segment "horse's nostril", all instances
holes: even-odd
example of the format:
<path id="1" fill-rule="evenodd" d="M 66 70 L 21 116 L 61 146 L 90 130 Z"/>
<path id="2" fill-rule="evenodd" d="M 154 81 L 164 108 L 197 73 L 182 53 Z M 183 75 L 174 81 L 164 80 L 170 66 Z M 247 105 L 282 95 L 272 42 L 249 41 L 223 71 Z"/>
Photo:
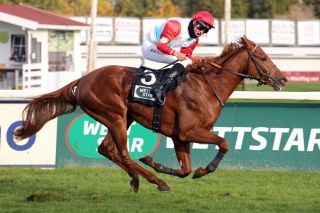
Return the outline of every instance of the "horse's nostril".
<path id="1" fill-rule="evenodd" d="M 280 79 L 280 81 L 282 84 L 286 84 L 288 81 L 289 80 L 285 77 L 284 77 Z"/>

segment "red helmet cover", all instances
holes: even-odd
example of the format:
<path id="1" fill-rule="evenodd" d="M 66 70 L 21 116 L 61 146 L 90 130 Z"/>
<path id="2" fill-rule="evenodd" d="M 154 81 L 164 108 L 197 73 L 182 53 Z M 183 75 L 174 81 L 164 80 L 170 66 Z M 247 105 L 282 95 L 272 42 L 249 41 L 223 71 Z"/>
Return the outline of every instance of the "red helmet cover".
<path id="1" fill-rule="evenodd" d="M 214 28 L 214 17 L 210 12 L 206 11 L 200 11 L 196 13 L 192 16 L 192 20 L 194 20 L 204 22 L 210 26 L 210 27 Z"/>

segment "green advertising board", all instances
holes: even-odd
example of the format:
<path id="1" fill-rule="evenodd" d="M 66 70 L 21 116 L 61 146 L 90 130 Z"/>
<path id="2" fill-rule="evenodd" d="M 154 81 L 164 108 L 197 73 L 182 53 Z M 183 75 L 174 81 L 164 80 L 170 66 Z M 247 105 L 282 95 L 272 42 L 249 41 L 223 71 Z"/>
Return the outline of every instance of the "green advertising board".
<path id="1" fill-rule="evenodd" d="M 320 171 L 320 106 L 316 104 L 282 104 L 250 103 L 227 103 L 219 119 L 213 128 L 212 132 L 226 138 L 229 143 L 229 151 L 222 162 L 220 167 L 229 168 L 264 169 L 307 170 Z M 109 130 L 78 109 L 76 112 L 62 116 L 58 120 L 57 167 L 70 166 L 111 166 L 112 162 L 97 153 L 97 148 Z M 143 127 L 137 123 L 133 123 L 128 131 L 128 148 L 131 158 L 136 160 L 149 154 L 157 161 L 168 166 L 174 167 L 178 166 L 171 139 Z M 217 146 L 191 143 L 191 159 L 193 168 L 200 166 L 206 166 L 213 158 L 217 151 Z"/>

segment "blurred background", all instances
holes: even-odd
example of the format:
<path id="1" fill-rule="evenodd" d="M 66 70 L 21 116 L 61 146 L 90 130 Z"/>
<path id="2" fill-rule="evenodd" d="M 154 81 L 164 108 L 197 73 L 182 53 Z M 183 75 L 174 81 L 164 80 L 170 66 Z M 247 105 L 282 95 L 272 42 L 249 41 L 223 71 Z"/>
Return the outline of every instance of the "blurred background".
<path id="1" fill-rule="evenodd" d="M 218 56 L 221 52 L 224 45 L 229 42 L 236 42 L 243 34 L 261 46 L 279 68 L 284 72 L 290 82 L 284 91 L 320 91 L 320 0 L 235 0 L 229 1 L 229 11 L 226 11 L 226 1 L 216 0 L 200 0 L 196 2 L 189 0 L 94 0 L 2 0 L 0 8 L 0 90 L 56 90 L 72 80 L 80 77 L 96 68 L 111 64 L 138 67 L 142 64 L 155 68 L 159 68 L 164 65 L 144 60 L 141 55 L 140 45 L 146 32 L 156 23 L 171 17 L 191 17 L 197 10 L 208 10 L 214 14 L 216 28 L 200 39 L 200 46 L 196 48 L 194 55 L 203 56 Z M 267 87 L 258 87 L 248 81 L 242 84 L 239 90 L 271 90 Z M 71 19 L 78 22 L 50 22 L 45 19 L 55 20 L 56 16 Z"/>
<path id="2" fill-rule="evenodd" d="M 147 17 L 155 17 L 159 18 L 177 16 L 184 17 L 188 17 L 198 10 L 207 10 L 213 13 L 218 18 L 224 18 L 224 1 L 220 0 L 200 0 L 196 1 L 190 0 L 108 0 L 98 0 L 97 11 L 97 16 L 110 16 L 133 17 L 138 17 L 142 18 Z M 313 19 L 320 18 L 320 4 L 318 0 L 239 0 L 232 0 L 232 9 L 231 13 L 233 18 L 257 18 L 261 19 L 268 18 L 293 19 L 291 20 L 302 19 Z M 1 0 L 0 3 L 8 3 L 17 4 L 21 3 L 62 15 L 67 16 L 91 16 L 91 0 Z"/>

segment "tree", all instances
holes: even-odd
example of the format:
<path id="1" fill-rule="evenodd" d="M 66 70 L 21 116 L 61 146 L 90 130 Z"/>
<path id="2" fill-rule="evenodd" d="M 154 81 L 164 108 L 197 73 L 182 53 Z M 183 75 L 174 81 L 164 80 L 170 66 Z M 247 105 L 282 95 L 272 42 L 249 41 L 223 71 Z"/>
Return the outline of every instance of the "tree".
<path id="1" fill-rule="evenodd" d="M 215 17 L 220 18 L 224 16 L 224 1 L 218 0 L 197 0 L 196 2 L 193 0 L 173 0 L 173 3 L 179 7 L 180 9 L 180 15 L 184 17 L 190 17 L 196 12 L 202 10 L 206 10 L 212 13 Z"/>
<path id="2" fill-rule="evenodd" d="M 290 7 L 288 12 L 285 17 L 293 20 L 310 19 L 314 19 L 315 17 L 314 13 L 314 9 L 310 4 L 310 6 L 302 4 L 295 4 L 291 6 Z"/>
<path id="3" fill-rule="evenodd" d="M 152 7 L 147 11 L 146 12 L 147 16 L 152 17 L 175 17 L 180 16 L 180 12 L 178 8 L 174 4 L 171 0 L 160 0 L 152 3 Z"/>
<path id="4" fill-rule="evenodd" d="M 111 0 L 99 0 L 98 2 L 98 6 L 97 10 L 98 16 L 112 16 L 116 15 L 114 13 L 114 6 Z"/>
<path id="5" fill-rule="evenodd" d="M 60 6 L 61 9 L 60 10 L 58 13 L 65 15 L 72 16 L 89 16 L 91 13 L 91 0 L 65 0 Z"/>
<path id="6" fill-rule="evenodd" d="M 53 0 L 55 1 L 47 0 L 12 0 L 10 1 L 4 1 L 4 3 L 10 3 L 17 4 L 21 3 L 27 5 L 41 9 L 50 11 L 55 12 L 59 10 L 60 4 L 63 1 L 61 0 Z"/>
<path id="7" fill-rule="evenodd" d="M 148 0 L 115 0 L 114 3 L 115 10 L 115 14 L 118 16 L 131 16 L 142 17 L 146 16 L 146 12 L 148 4 Z"/>
<path id="8" fill-rule="evenodd" d="M 77 16 L 90 16 L 91 12 L 91 0 L 65 0 L 61 3 L 60 7 L 61 9 L 59 13 L 64 14 L 62 15 Z M 97 11 L 98 16 L 113 16 L 114 14 L 114 9 L 113 5 L 110 0 L 98 0 Z"/>
<path id="9" fill-rule="evenodd" d="M 186 17 L 191 17 L 196 11 L 203 10 L 207 10 L 213 13 L 215 17 L 219 19 L 224 18 L 224 0 L 159 0 L 98 0 L 98 16 L 120 16 L 149 17 L 171 17 L 175 16 Z M 232 18 L 272 18 L 276 17 L 289 18 L 304 18 L 320 17 L 320 0 L 232 0 Z M 91 7 L 91 0 L 0 0 L 0 3 L 9 3 L 16 4 L 21 3 L 56 13 L 61 15 L 78 16 L 86 16 L 90 15 Z"/>
<path id="10" fill-rule="evenodd" d="M 269 18 L 273 17 L 272 5 L 271 4 L 269 0 L 248 0 L 248 17 L 251 18 Z"/>
<path id="11" fill-rule="evenodd" d="M 231 17 L 234 18 L 246 18 L 248 13 L 248 1 L 244 0 L 232 0 L 232 9 L 231 14 L 232 12 Z"/>
<path id="12" fill-rule="evenodd" d="M 319 19 L 320 17 L 320 0 L 304 0 L 304 3 L 309 6 L 312 6 L 314 11 L 314 13 Z"/>
<path id="13" fill-rule="evenodd" d="M 270 6 L 271 4 L 272 10 L 274 15 L 283 15 L 288 14 L 289 11 L 291 6 L 294 5 L 298 4 L 299 0 L 278 0 L 276 1 L 270 1 Z M 272 18 L 271 16 L 270 18 Z"/>

